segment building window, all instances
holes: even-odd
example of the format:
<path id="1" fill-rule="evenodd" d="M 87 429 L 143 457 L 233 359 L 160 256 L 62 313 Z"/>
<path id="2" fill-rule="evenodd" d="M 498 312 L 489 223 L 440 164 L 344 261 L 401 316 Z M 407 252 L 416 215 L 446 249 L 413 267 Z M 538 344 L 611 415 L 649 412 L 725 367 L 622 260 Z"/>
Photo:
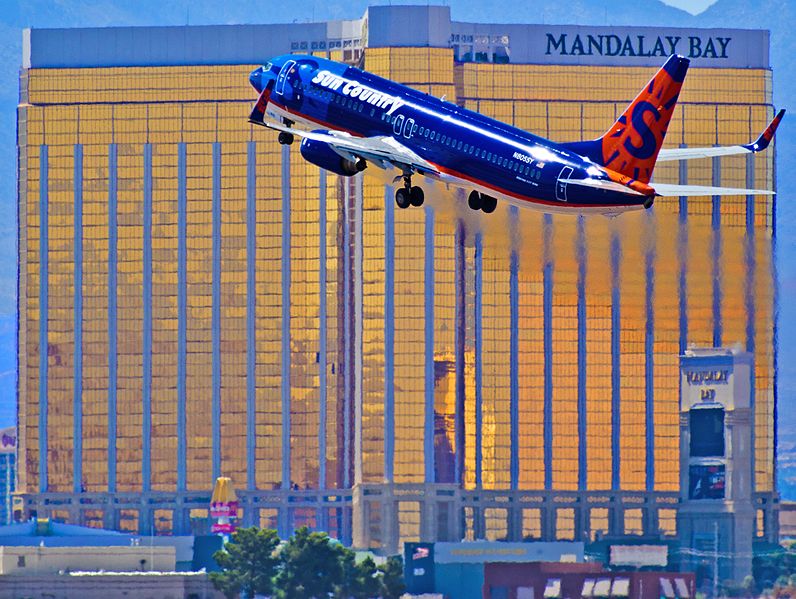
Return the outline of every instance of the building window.
<path id="1" fill-rule="evenodd" d="M 710 409 L 693 409 L 689 412 L 690 456 L 695 457 L 723 457 L 725 452 L 724 443 L 724 408 L 712 408 Z"/>

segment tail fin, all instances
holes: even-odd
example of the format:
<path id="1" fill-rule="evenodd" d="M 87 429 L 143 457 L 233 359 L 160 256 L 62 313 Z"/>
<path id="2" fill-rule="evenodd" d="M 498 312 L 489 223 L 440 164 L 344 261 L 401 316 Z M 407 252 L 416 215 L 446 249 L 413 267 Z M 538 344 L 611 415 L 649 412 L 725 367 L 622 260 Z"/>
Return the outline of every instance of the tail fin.
<path id="1" fill-rule="evenodd" d="M 596 140 L 562 144 L 569 149 L 609 169 L 644 183 L 649 182 L 689 65 L 689 60 L 679 55 L 672 55 L 605 134 Z"/>

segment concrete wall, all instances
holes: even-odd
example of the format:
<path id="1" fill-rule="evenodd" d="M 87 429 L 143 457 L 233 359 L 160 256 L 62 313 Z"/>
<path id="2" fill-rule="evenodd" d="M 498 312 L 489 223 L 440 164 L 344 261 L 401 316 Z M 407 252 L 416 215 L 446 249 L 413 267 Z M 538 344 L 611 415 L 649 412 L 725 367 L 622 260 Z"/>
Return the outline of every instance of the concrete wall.
<path id="1" fill-rule="evenodd" d="M 28 599 L 72 599 L 76 597 L 83 599 L 129 599 L 133 596 L 137 599 L 187 599 L 192 596 L 204 599 L 223 599 L 223 595 L 215 590 L 206 575 L 157 574 L 141 575 L 104 575 L 82 576 L 65 575 L 59 576 L 0 576 L 0 599 L 17 599 L 21 597 Z"/>
<path id="2" fill-rule="evenodd" d="M 63 570 L 78 571 L 94 571 L 131 572 L 140 571 L 173 572 L 176 566 L 176 551 L 174 547 L 148 547 L 142 546 L 118 547 L 17 547 L 0 546 L 0 575 L 33 575 L 56 574 Z"/>

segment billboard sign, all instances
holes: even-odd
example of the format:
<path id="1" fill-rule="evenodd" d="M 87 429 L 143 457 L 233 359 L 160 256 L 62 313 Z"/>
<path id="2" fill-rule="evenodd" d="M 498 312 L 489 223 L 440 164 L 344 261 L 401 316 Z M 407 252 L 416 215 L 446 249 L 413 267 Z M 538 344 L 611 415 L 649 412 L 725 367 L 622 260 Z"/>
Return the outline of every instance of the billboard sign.
<path id="1" fill-rule="evenodd" d="M 210 518 L 237 518 L 238 514 L 238 501 L 232 501 L 230 502 L 212 502 L 210 508 Z"/>
<path id="2" fill-rule="evenodd" d="M 668 545 L 610 545 L 610 565 L 639 567 L 648 566 L 666 567 L 668 558 Z"/>
<path id="3" fill-rule="evenodd" d="M 404 578 L 407 592 L 414 595 L 434 592 L 434 543 L 418 543 L 406 542 L 404 546 Z"/>
<path id="4" fill-rule="evenodd" d="M 725 499 L 726 476 L 724 465 L 709 465 L 697 464 L 689 466 L 689 499 Z"/>

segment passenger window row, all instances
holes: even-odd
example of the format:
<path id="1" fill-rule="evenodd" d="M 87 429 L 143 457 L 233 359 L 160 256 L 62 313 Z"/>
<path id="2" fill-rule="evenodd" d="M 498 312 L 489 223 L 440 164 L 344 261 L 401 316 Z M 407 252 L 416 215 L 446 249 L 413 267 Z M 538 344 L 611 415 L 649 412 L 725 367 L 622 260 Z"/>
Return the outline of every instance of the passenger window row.
<path id="1" fill-rule="evenodd" d="M 486 150 L 477 148 L 473 145 L 468 144 L 431 130 L 426 127 L 414 125 L 412 129 L 412 133 L 417 133 L 418 136 L 447 146 L 451 148 L 490 162 L 498 166 L 514 172 L 528 176 L 537 180 L 541 180 L 541 169 L 532 167 L 530 164 L 515 161 L 505 157 L 501 157 Z M 388 115 L 384 113 L 381 118 L 391 125 L 399 117 Z"/>

